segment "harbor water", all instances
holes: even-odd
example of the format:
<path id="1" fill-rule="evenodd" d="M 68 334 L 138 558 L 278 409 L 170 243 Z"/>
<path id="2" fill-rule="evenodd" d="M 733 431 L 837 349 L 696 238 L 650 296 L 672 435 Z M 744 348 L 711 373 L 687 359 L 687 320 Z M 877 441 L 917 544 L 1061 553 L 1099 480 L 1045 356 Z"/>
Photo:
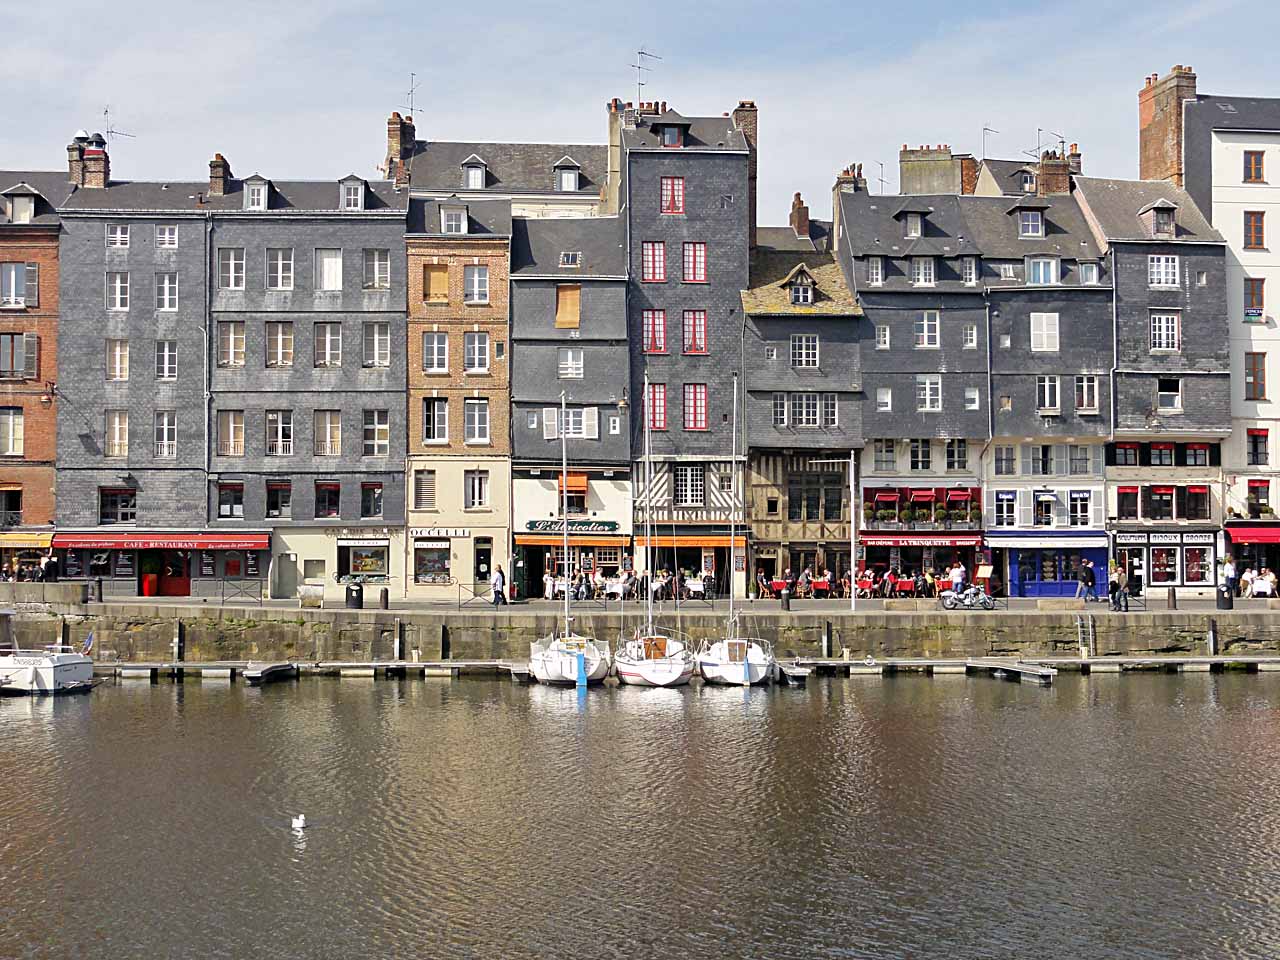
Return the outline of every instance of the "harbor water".
<path id="1" fill-rule="evenodd" d="M 1050 689 L 972 677 L 811 680 L 807 689 L 549 689 L 493 680 L 392 681 L 309 679 L 257 688 L 206 682 L 106 685 L 83 697 L 0 700 L 0 957 L 498 957 L 1259 958 L 1280 956 L 1280 760 L 1280 675 L 1084 676 L 1062 674 Z M 295 814 L 306 814 L 306 831 L 289 828 Z"/>

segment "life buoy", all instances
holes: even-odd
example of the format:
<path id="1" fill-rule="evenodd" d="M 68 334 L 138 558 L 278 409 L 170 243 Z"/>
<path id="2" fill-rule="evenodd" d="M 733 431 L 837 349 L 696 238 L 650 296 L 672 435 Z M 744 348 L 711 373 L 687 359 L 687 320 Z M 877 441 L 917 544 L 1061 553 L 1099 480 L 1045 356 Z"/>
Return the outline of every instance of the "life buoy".
<path id="1" fill-rule="evenodd" d="M 874 657 L 868 654 L 864 660 L 864 664 L 868 666 L 875 666 L 876 662 Z"/>

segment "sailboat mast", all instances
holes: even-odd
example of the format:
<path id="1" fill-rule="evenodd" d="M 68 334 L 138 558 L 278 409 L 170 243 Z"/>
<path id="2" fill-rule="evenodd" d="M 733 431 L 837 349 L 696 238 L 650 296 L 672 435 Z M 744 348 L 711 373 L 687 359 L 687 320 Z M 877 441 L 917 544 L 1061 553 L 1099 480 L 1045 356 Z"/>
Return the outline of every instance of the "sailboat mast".
<path id="1" fill-rule="evenodd" d="M 728 580 L 729 602 L 729 619 L 732 624 L 734 613 L 734 580 L 736 559 L 735 536 L 735 522 L 737 515 L 737 462 L 736 458 L 737 444 L 738 390 L 738 375 L 736 370 L 733 377 L 733 409 L 731 433 L 731 483 L 730 487 L 731 497 L 731 505 L 729 531 L 729 563 Z"/>
<path id="2" fill-rule="evenodd" d="M 562 562 L 564 569 L 564 607 L 565 635 L 569 637 L 571 617 L 569 592 L 570 588 L 568 534 L 567 448 L 567 432 L 566 395 L 563 390 L 560 395 L 560 415 L 559 430 L 562 458 L 561 488 L 562 528 Z"/>
<path id="3" fill-rule="evenodd" d="M 654 632 L 653 621 L 652 557 L 653 553 L 652 513 L 653 483 L 651 452 L 651 412 L 649 406 L 651 401 L 647 370 L 644 376 L 644 391 L 643 412 L 645 428 L 644 436 L 645 440 L 645 515 L 646 559 L 650 582 L 644 586 L 647 592 L 646 603 L 646 633 L 651 636 Z"/>

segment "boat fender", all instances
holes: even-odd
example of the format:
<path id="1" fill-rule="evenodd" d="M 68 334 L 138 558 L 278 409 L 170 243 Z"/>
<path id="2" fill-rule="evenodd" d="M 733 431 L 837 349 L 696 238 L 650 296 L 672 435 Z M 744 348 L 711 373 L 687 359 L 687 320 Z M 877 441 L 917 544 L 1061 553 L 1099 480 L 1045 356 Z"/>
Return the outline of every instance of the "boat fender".
<path id="1" fill-rule="evenodd" d="M 863 663 L 867 666 L 875 666 L 876 662 L 875 658 L 871 655 L 867 655 Z"/>

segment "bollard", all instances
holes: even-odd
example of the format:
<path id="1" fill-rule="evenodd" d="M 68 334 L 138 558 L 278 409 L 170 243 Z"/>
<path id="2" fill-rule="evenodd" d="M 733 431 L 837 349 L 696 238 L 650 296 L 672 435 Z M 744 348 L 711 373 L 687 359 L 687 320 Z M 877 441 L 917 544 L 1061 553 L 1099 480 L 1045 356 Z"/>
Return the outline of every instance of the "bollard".
<path id="1" fill-rule="evenodd" d="M 389 592 L 388 588 L 384 587 L 379 590 L 379 608 L 385 610 L 389 609 Z"/>
<path id="2" fill-rule="evenodd" d="M 1208 656 L 1217 656 L 1218 652 L 1218 627 L 1216 618 L 1210 618 L 1209 623 L 1209 628 L 1207 636 L 1207 652 Z"/>
<path id="3" fill-rule="evenodd" d="M 1169 586 L 1168 591 L 1167 608 L 1171 610 L 1177 609 L 1175 588 Z"/>
<path id="4" fill-rule="evenodd" d="M 90 599 L 95 602 L 102 602 L 103 596 L 103 581 L 100 576 L 93 581 L 92 588 L 92 594 Z"/>
<path id="5" fill-rule="evenodd" d="M 832 637 L 832 624 L 830 620 L 825 621 L 822 639 L 822 655 L 823 659 L 827 659 L 831 657 Z"/>
<path id="6" fill-rule="evenodd" d="M 791 595 L 789 589 L 784 587 L 784 588 L 780 593 L 781 609 L 785 611 L 790 611 L 790 603 Z"/>

